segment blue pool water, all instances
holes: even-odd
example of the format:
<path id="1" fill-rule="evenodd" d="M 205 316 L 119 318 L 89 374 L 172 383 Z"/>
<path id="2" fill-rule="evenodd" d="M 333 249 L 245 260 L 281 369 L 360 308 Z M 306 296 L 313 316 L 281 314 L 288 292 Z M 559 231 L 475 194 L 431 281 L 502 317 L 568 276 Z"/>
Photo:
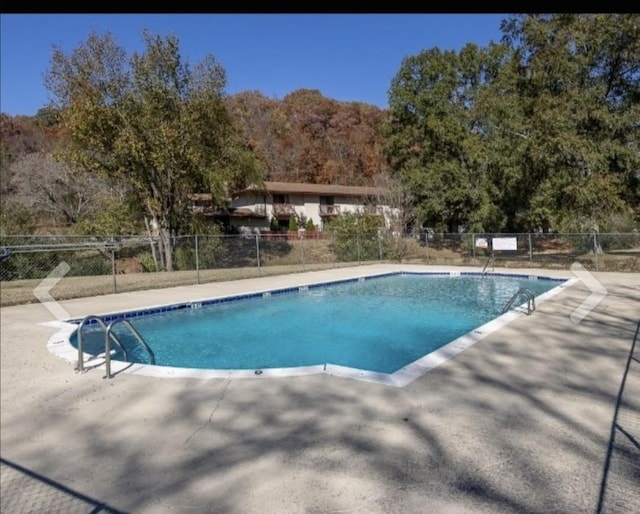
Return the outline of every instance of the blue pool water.
<path id="1" fill-rule="evenodd" d="M 153 350 L 157 365 L 187 368 L 253 370 L 330 364 L 383 373 L 392 373 L 499 316 L 508 300 L 521 287 L 527 288 L 537 296 L 559 285 L 558 279 L 537 279 L 515 276 L 496 276 L 400 273 L 256 294 L 235 298 L 175 306 L 162 312 L 148 313 L 130 313 L 127 317 Z M 148 363 L 150 357 L 121 324 L 115 332 L 126 347 L 129 362 Z M 102 353 L 104 346 L 103 332 L 93 325 L 83 327 L 84 352 L 94 354 Z M 113 360 L 126 360 L 119 350 Z M 71 344 L 78 346 L 75 334 Z"/>
<path id="2" fill-rule="evenodd" d="M 499 316 L 506 303 L 519 288 L 527 288 L 537 296 L 559 285 L 561 281 L 554 279 L 534 279 L 516 276 L 474 275 L 455 276 L 413 273 L 401 273 L 279 291 L 206 304 L 185 305 L 181 308 L 128 318 L 153 350 L 157 365 L 201 369 L 246 369 L 251 370 L 331 364 L 384 373 L 392 373 Z M 149 356 L 126 331 L 126 327 L 119 326 L 116 333 L 126 346 L 130 362 L 149 363 Z M 103 334 L 95 325 L 83 328 L 84 352 L 99 353 L 103 350 Z M 113 359 L 124 360 L 118 351 Z M 71 343 L 77 345 L 74 335 Z"/>

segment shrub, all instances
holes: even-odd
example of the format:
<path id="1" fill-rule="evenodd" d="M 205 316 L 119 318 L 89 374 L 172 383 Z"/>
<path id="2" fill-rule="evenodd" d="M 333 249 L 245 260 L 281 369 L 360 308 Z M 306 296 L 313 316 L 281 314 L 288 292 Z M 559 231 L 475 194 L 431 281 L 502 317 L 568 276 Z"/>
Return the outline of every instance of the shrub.
<path id="1" fill-rule="evenodd" d="M 0 263 L 0 280 L 10 280 L 33 279 L 45 278 L 62 260 L 58 254 L 54 252 L 38 252 L 34 253 L 14 253 Z"/>
<path id="2" fill-rule="evenodd" d="M 191 246 L 184 245 L 179 247 L 175 249 L 175 262 L 174 262 L 176 270 L 188 270 L 195 269 L 195 252 Z"/>
<path id="3" fill-rule="evenodd" d="M 345 262 L 369 260 L 378 260 L 380 256 L 380 250 L 379 231 L 382 223 L 377 217 L 364 213 L 357 213 L 347 212 L 332 220 L 328 228 L 333 234 L 333 251 L 338 259 Z"/>
<path id="4" fill-rule="evenodd" d="M 159 271 L 156 266 L 156 264 L 151 253 L 152 252 L 145 252 L 138 255 L 138 258 L 145 272 L 152 272 Z"/>
<path id="5" fill-rule="evenodd" d="M 112 274 L 113 271 L 111 259 L 99 254 L 90 255 L 78 255 L 74 256 L 73 254 L 68 256 L 68 262 L 70 266 L 70 269 L 67 276 L 85 276 L 108 275 Z"/>
<path id="6" fill-rule="evenodd" d="M 209 269 L 219 267 L 225 263 L 229 257 L 229 251 L 226 243 L 224 242 L 229 240 L 219 236 L 212 235 L 208 236 L 198 236 L 198 261 L 200 269 Z M 238 239 L 232 237 L 231 241 L 238 241 Z"/>
<path id="7" fill-rule="evenodd" d="M 315 230 L 315 226 L 312 219 L 310 218 L 306 221 L 305 230 L 308 232 L 312 232 Z"/>

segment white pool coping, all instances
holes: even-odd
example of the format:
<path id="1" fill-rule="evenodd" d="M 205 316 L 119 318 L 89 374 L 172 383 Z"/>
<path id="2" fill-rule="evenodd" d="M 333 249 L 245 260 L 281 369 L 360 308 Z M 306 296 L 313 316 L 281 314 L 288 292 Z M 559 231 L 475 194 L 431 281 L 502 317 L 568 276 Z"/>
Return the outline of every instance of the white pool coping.
<path id="1" fill-rule="evenodd" d="M 111 379 L 121 373 L 160 378 L 229 379 L 255 379 L 292 377 L 322 374 L 398 387 L 405 386 L 516 319 L 528 315 L 526 307 L 521 305 L 484 324 L 394 372 L 389 374 L 336 365 L 329 363 L 311 366 L 258 369 L 209 369 L 189 368 L 132 363 L 110 360 Z M 40 323 L 59 330 L 48 339 L 47 348 L 52 354 L 72 363 L 77 368 L 78 356 L 78 349 L 71 344 L 71 338 L 79 325 L 69 320 Z M 562 280 L 558 285 L 535 298 L 537 306 L 579 281 L 576 277 L 538 275 L 531 273 L 487 272 L 487 276 L 504 276 L 541 279 Z M 370 278 L 383 275 L 409 273 L 407 274 L 460 276 L 465 275 L 476 276 L 482 274 L 477 272 L 453 270 L 443 271 L 418 271 L 407 269 L 382 273 L 356 274 L 352 277 L 295 286 L 301 288 L 326 285 L 365 277 Z M 106 372 L 104 354 L 96 356 L 84 353 L 84 370 L 99 368 Z M 234 298 L 238 296 L 270 293 L 279 289 L 273 288 L 249 291 L 228 295 L 212 296 L 210 300 L 217 299 Z M 111 312 L 107 315 L 117 315 L 132 312 L 164 308 L 165 304 L 127 310 Z M 201 303 L 204 299 L 195 299 L 184 303 Z"/>

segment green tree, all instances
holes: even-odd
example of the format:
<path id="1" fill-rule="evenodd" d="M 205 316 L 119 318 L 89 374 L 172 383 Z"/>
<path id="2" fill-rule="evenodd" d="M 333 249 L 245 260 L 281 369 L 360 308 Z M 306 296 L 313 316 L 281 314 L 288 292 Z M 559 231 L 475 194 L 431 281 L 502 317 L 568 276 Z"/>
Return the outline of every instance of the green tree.
<path id="1" fill-rule="evenodd" d="M 121 191 L 113 191 L 112 196 L 100 199 L 99 208 L 89 216 L 82 216 L 73 227 L 74 232 L 80 234 L 111 235 L 131 235 L 138 234 L 143 230 L 144 226 L 142 219 L 143 215 L 140 211 L 140 206 L 132 197 Z"/>
<path id="2" fill-rule="evenodd" d="M 483 201 L 477 211 L 472 212 L 470 218 L 472 231 L 517 231 L 523 229 L 520 219 L 522 211 L 527 208 L 532 184 L 531 177 L 525 170 L 526 141 L 528 130 L 528 121 L 520 101 L 520 69 L 511 49 L 505 45 L 491 43 L 482 53 L 481 59 L 482 81 L 475 81 L 470 129 L 478 135 L 478 144 L 474 148 L 475 159 L 483 173 L 485 186 L 481 191 L 484 196 Z M 465 49 L 460 54 L 464 55 Z"/>
<path id="3" fill-rule="evenodd" d="M 460 226 L 477 232 L 513 229 L 595 230 L 631 213 L 640 220 L 640 152 L 638 124 L 640 117 L 640 14 L 549 14 L 510 16 L 502 22 L 503 41 L 481 49 L 469 44 L 459 52 L 443 52 L 436 48 L 405 59 L 392 82 L 390 93 L 390 121 L 385 127 L 388 141 L 384 151 L 414 210 L 416 223 L 427 223 L 440 230 L 455 230 Z"/>
<path id="4" fill-rule="evenodd" d="M 306 222 L 305 226 L 305 230 L 308 232 L 314 232 L 316 227 L 315 226 L 313 221 L 310 217 Z"/>
<path id="5" fill-rule="evenodd" d="M 345 212 L 331 220 L 327 228 L 332 234 L 332 242 L 333 250 L 337 258 L 346 262 L 352 261 L 375 260 L 379 258 L 380 250 L 380 231 L 383 227 L 383 222 L 379 217 L 363 212 Z"/>
<path id="6" fill-rule="evenodd" d="M 292 214 L 289 219 L 289 225 L 288 227 L 289 231 L 297 231 L 299 227 L 298 226 L 298 221 L 296 215 Z"/>
<path id="7" fill-rule="evenodd" d="M 517 15 L 509 17 L 502 26 L 506 41 L 512 46 L 520 71 L 520 104 L 528 122 L 524 137 L 526 150 L 521 161 L 522 168 L 531 179 L 528 216 L 531 224 L 544 224 L 560 230 L 593 230 L 630 208 L 638 211 L 640 200 L 639 177 L 637 171 L 640 167 L 640 150 L 638 136 L 640 113 L 640 14 L 549 14 L 545 15 Z"/>
<path id="8" fill-rule="evenodd" d="M 474 45 L 468 45 L 460 54 L 450 51 L 443 52 L 436 48 L 405 59 L 398 73 L 393 79 L 390 91 L 390 103 L 391 119 L 385 130 L 387 141 L 385 152 L 406 193 L 412 197 L 417 223 L 431 225 L 439 230 L 457 232 L 460 227 L 473 230 L 497 230 L 505 223 L 502 215 L 495 209 L 494 190 L 488 174 L 490 161 L 484 146 L 484 132 L 478 123 L 474 109 L 475 96 L 487 79 L 488 70 L 486 53 Z"/>
<path id="9" fill-rule="evenodd" d="M 260 179 L 260 173 L 250 151 L 241 145 L 231 125 L 223 101 L 226 79 L 224 70 L 212 55 L 208 55 L 192 68 L 180 55 L 178 39 L 173 36 L 157 37 L 144 30 L 143 35 L 145 49 L 143 53 L 134 52 L 129 59 L 110 33 L 102 36 L 92 32 L 86 41 L 68 55 L 55 46 L 45 82 L 55 99 L 60 121 L 72 141 L 62 157 L 78 168 L 102 175 L 129 188 L 138 200 L 151 224 L 156 226 L 159 234 L 161 267 L 172 271 L 173 238 L 189 226 L 191 217 L 189 195 L 196 191 L 210 191 L 216 204 L 225 205 L 227 191 Z"/>

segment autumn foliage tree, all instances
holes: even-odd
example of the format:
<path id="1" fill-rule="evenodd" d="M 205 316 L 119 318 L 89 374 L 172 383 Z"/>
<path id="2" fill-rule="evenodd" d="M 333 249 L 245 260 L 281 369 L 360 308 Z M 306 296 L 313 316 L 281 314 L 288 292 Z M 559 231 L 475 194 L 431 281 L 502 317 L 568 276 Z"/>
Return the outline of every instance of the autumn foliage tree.
<path id="1" fill-rule="evenodd" d="M 292 91 L 279 101 L 255 91 L 224 95 L 225 72 L 211 55 L 192 68 L 181 59 L 176 38 L 160 38 L 144 33 L 145 52 L 128 57 L 110 36 L 93 35 L 69 55 L 56 48 L 46 82 L 56 102 L 33 118 L 1 116 L 0 194 L 4 207 L 6 198 L 51 213 L 54 207 L 43 194 L 81 203 L 54 210 L 83 231 L 126 226 L 102 207 L 98 217 L 82 195 L 90 192 L 97 183 L 86 181 L 81 172 L 104 178 L 102 184 L 119 191 L 109 205 L 123 202 L 143 210 L 148 221 L 158 225 L 163 248 L 161 264 L 170 270 L 172 237 L 194 229 L 189 217 L 188 195 L 194 191 L 212 191 L 215 206 L 224 206 L 227 192 L 247 183 L 264 180 L 343 185 L 385 186 L 392 193 L 379 202 L 401 208 L 402 216 L 393 222 L 394 229 L 428 226 L 440 230 L 486 232 L 632 230 L 640 224 L 640 14 L 570 14 L 512 14 L 501 23 L 502 40 L 480 47 L 471 43 L 456 51 L 429 48 L 403 59 L 389 87 L 389 110 L 358 102 L 337 102 L 310 88 Z M 49 158 L 55 146 L 63 149 L 64 169 Z M 58 177 L 58 182 L 35 184 L 39 177 Z M 83 221 L 101 221 L 89 228 Z M 93 187 L 77 191 L 85 183 Z"/>
<path id="2" fill-rule="evenodd" d="M 216 204 L 223 206 L 228 189 L 259 179 L 259 171 L 250 151 L 241 145 L 229 119 L 224 103 L 225 71 L 211 54 L 191 68 L 180 55 L 178 38 L 153 36 L 146 29 L 143 33 L 145 49 L 142 53 L 134 52 L 129 58 L 110 33 L 102 36 L 92 32 L 85 42 L 68 54 L 55 46 L 45 84 L 53 95 L 62 125 L 69 135 L 70 141 L 62 156 L 72 166 L 129 186 L 143 207 L 150 225 L 158 227 L 161 266 L 170 271 L 173 267 L 173 238 L 190 225 L 189 194 L 198 191 L 210 191 Z"/>
<path id="3" fill-rule="evenodd" d="M 226 101 L 232 120 L 263 164 L 266 180 L 347 185 L 373 185 L 374 176 L 387 172 L 387 164 L 382 152 L 383 138 L 380 129 L 385 118 L 385 111 L 375 106 L 354 102 L 340 102 L 324 97 L 318 90 L 300 89 L 287 94 L 282 100 L 269 99 L 257 91 L 249 91 L 228 97 Z"/>

